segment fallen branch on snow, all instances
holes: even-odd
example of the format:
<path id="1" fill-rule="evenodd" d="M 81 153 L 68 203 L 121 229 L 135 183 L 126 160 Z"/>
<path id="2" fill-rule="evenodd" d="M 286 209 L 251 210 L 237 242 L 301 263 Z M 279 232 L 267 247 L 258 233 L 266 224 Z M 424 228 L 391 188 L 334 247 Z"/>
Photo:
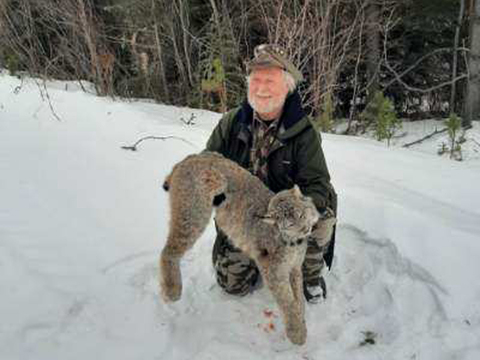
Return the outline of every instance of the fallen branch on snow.
<path id="1" fill-rule="evenodd" d="M 476 145 L 480 146 L 480 143 L 473 138 L 470 138 L 470 140 L 472 140 Z"/>
<path id="2" fill-rule="evenodd" d="M 432 133 L 422 138 L 412 142 L 402 145 L 402 147 L 408 148 L 409 147 L 412 145 L 417 144 L 438 134 L 446 132 L 448 129 L 449 128 L 445 128 L 440 130 L 437 129 Z"/>
<path id="3" fill-rule="evenodd" d="M 125 150 L 137 151 L 137 146 L 142 142 L 146 140 L 160 140 L 175 139 L 180 140 L 186 143 L 195 147 L 195 145 L 188 141 L 182 138 L 174 136 L 166 136 L 162 137 L 154 136 L 148 136 L 140 139 L 130 146 L 122 146 L 121 148 Z"/>

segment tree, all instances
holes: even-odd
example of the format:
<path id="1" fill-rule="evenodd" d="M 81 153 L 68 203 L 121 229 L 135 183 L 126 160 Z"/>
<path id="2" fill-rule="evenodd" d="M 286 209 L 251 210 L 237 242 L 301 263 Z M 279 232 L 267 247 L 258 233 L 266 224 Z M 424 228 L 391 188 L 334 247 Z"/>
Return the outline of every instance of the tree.
<path id="1" fill-rule="evenodd" d="M 463 127 L 468 127 L 471 123 L 472 120 L 480 118 L 480 0 L 470 0 L 470 43 L 469 66 L 469 77 L 467 85 L 464 122 L 463 123 Z"/>
<path id="2" fill-rule="evenodd" d="M 239 103 L 245 95 L 245 74 L 242 61 L 252 56 L 253 48 L 260 43 L 271 42 L 284 46 L 287 53 L 300 68 L 305 78 L 299 89 L 307 111 L 317 119 L 325 110 L 336 117 L 348 117 L 353 124 L 378 89 L 394 102 L 397 113 L 402 117 L 425 116 L 446 116 L 455 107 L 472 115 L 462 117 L 466 120 L 480 116 L 478 111 L 480 60 L 478 0 L 227 0 L 0 0 L 0 62 L 13 72 L 27 71 L 34 76 L 67 80 L 88 80 L 94 82 L 99 93 L 127 97 L 148 97 L 164 103 L 194 106 L 208 105 L 215 110 L 229 108 Z M 472 52 L 470 58 L 470 80 L 467 87 L 467 49 L 464 43 L 469 33 Z M 460 5 L 465 1 L 465 16 L 461 16 Z M 452 44 L 458 44 L 458 51 L 452 48 Z"/>
<path id="3" fill-rule="evenodd" d="M 396 116 L 393 103 L 387 98 L 383 94 L 381 91 L 377 91 L 372 98 L 361 115 L 362 120 L 367 128 L 370 124 L 374 126 L 375 135 L 378 141 L 387 140 L 387 144 L 389 147 L 391 139 L 397 130 L 401 128 L 402 124 L 400 119 Z"/>
<path id="4" fill-rule="evenodd" d="M 380 17 L 380 5 L 373 0 L 366 8 L 367 19 L 366 30 L 366 57 L 367 79 L 368 82 L 367 87 L 367 103 L 372 100 L 379 89 L 378 76 L 378 68 L 381 56 L 380 33 L 381 28 Z"/>
<path id="5" fill-rule="evenodd" d="M 458 57 L 458 50 L 460 39 L 461 27 L 464 15 L 465 7 L 465 0 L 460 0 L 460 6 L 458 18 L 457 22 L 455 26 L 455 35 L 453 47 L 453 53 L 452 76 L 452 81 L 450 101 L 450 113 L 455 112 L 456 92 L 456 83 L 455 78 L 457 77 Z"/>

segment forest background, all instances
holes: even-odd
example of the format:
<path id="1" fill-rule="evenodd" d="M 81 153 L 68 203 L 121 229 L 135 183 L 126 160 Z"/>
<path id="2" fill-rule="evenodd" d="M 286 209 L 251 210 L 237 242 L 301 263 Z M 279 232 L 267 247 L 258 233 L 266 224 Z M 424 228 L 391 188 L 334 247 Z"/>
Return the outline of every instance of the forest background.
<path id="1" fill-rule="evenodd" d="M 19 76 L 25 74 L 46 79 L 92 81 L 100 95 L 128 98 L 151 98 L 160 103 L 202 108 L 222 112 L 238 104 L 245 97 L 245 60 L 251 57 L 255 46 L 267 42 L 281 44 L 302 71 L 306 80 L 298 86 L 306 108 L 323 131 L 331 130 L 336 119 L 345 119 L 344 133 L 364 131 L 372 124 L 366 110 L 379 94 L 390 100 L 397 116 L 411 120 L 426 118 L 443 118 L 455 113 L 461 116 L 463 128 L 471 127 L 471 121 L 480 119 L 480 0 L 149 0 L 0 0 L 0 66 Z"/>

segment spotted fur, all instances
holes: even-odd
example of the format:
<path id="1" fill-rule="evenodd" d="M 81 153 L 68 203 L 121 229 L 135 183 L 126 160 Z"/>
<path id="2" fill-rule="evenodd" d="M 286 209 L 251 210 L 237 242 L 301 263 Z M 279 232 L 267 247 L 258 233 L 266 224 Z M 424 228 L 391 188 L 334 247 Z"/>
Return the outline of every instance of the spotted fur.
<path id="1" fill-rule="evenodd" d="M 307 246 L 305 238 L 311 234 L 312 229 L 319 219 L 319 215 L 311 199 L 302 195 L 298 187 L 274 194 L 257 178 L 234 162 L 214 152 L 204 152 L 188 157 L 174 166 L 173 170 L 164 183 L 170 194 L 170 224 L 168 237 L 160 258 L 160 281 L 162 298 L 167 302 L 176 301 L 181 297 L 182 285 L 180 261 L 187 250 L 191 248 L 204 231 L 209 222 L 214 208 L 216 213 L 216 223 L 232 241 L 234 245 L 255 261 L 266 284 L 272 293 L 283 316 L 287 336 L 294 344 L 304 344 L 307 332 L 305 322 L 302 273 L 301 269 Z M 318 236 L 328 236 L 328 234 L 321 234 L 316 230 Z"/>

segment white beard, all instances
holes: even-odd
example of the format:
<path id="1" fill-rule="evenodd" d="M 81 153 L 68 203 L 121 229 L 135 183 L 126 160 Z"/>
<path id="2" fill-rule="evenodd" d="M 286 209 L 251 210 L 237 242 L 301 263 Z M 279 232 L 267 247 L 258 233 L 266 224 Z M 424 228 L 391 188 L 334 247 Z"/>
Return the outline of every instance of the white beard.
<path id="1" fill-rule="evenodd" d="M 257 102 L 248 94 L 248 102 L 253 109 L 258 113 L 261 114 L 265 114 L 274 112 L 279 110 L 283 107 L 285 100 L 285 98 L 280 100 L 269 99 L 267 103 L 265 104 L 261 104 Z"/>

